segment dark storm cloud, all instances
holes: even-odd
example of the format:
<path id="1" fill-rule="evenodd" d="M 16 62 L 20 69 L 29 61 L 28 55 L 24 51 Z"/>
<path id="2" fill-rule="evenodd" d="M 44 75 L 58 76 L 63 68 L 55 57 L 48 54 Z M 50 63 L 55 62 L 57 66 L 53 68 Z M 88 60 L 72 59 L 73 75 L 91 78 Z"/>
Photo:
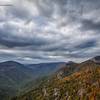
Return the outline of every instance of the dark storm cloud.
<path id="1" fill-rule="evenodd" d="M 82 21 L 82 25 L 81 29 L 84 31 L 92 30 L 95 31 L 100 31 L 100 22 L 95 22 L 92 20 L 85 19 L 83 20 Z"/>
<path id="2" fill-rule="evenodd" d="M 6 46 L 10 48 L 17 47 L 22 47 L 33 46 L 31 47 L 36 48 L 37 46 L 41 47 L 40 46 L 47 44 L 47 42 L 38 38 L 34 38 L 33 40 L 27 41 L 25 40 L 27 39 L 23 39 L 23 41 L 19 40 L 22 38 L 17 39 L 19 38 L 16 39 L 16 37 L 13 37 L 10 39 L 6 39 L 8 38 L 3 39 L 3 37 L 0 37 L 0 44 Z M 13 38 L 13 40 L 11 39 Z M 14 39 L 15 39 L 15 40 L 14 41 Z M 48 44 L 49 44 L 49 43 L 48 42 Z"/>
<path id="3" fill-rule="evenodd" d="M 12 30 L 14 29 L 5 28 L 4 29 L 0 29 L 0 44 L 6 46 L 10 48 L 17 47 L 22 47 L 33 46 L 31 47 L 36 48 L 38 45 L 39 47 L 43 45 L 49 44 L 49 41 L 45 41 L 45 40 L 39 37 L 34 37 L 31 39 L 21 37 L 17 36 L 15 36 L 10 33 L 14 32 Z"/>
<path id="4" fill-rule="evenodd" d="M 83 43 L 81 43 L 81 44 L 76 46 L 75 48 L 80 49 L 82 49 L 94 47 L 96 46 L 96 40 L 91 40 L 87 41 Z"/>
<path id="5" fill-rule="evenodd" d="M 20 42 L 8 40 L 0 38 L 0 44 L 11 48 L 14 47 L 18 47 L 16 46 L 21 47 L 31 45 L 32 45 L 32 43 L 30 44 L 31 43 Z"/>

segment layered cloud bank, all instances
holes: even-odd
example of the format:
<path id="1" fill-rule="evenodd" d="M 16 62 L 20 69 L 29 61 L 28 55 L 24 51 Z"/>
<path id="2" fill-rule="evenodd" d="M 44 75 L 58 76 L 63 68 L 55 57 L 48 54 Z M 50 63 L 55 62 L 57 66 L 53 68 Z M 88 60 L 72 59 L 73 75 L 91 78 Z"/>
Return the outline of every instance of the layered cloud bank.
<path id="1" fill-rule="evenodd" d="M 4 0 L 0 0 L 0 61 L 10 60 L 14 60 L 19 61 L 23 63 L 35 63 L 53 61 L 67 61 L 71 60 L 76 61 L 82 61 L 89 58 L 100 54 L 100 0 Z M 7 4 L 11 4 L 8 7 Z"/>

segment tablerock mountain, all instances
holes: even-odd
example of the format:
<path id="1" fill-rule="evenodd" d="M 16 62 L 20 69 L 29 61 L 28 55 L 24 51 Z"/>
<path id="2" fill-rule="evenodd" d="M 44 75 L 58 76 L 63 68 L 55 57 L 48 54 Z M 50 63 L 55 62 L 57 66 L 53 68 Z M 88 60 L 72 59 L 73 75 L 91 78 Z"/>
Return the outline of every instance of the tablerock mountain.
<path id="1" fill-rule="evenodd" d="M 18 97 L 12 98 L 15 100 L 100 100 L 100 62 L 99 56 L 94 58 L 93 58 L 81 63 L 74 63 L 74 62 L 67 64 L 63 65 L 63 68 L 59 69 L 51 78 L 44 81 L 36 88 L 29 92 L 28 92 L 25 94 Z"/>

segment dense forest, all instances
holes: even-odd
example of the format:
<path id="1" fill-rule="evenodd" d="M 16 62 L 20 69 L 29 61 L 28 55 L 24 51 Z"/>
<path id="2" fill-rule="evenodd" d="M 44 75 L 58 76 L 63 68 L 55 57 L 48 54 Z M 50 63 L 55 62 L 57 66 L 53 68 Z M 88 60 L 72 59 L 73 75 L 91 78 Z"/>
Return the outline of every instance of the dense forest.
<path id="1" fill-rule="evenodd" d="M 64 68 L 62 68 L 58 71 L 49 79 L 42 81 L 38 88 L 35 89 L 21 96 L 17 97 L 11 100 L 100 100 L 100 64 L 92 60 L 88 60 L 88 61 L 83 62 L 79 64 L 73 63 L 67 64 L 62 67 Z"/>

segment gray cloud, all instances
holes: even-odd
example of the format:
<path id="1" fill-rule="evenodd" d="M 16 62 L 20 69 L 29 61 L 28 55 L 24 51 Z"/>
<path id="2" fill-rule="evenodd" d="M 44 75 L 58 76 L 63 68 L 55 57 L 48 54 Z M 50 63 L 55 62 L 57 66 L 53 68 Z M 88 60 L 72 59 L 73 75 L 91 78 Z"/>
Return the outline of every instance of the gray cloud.
<path id="1" fill-rule="evenodd" d="M 10 7 L 3 7 L 0 12 L 0 56 L 1 61 L 4 60 L 15 59 L 13 60 L 20 61 L 25 63 L 29 62 L 32 63 L 50 61 L 69 61 L 67 60 L 81 61 L 89 58 L 96 55 L 99 55 L 100 47 L 100 34 L 99 36 L 100 28 L 100 20 L 99 16 L 100 10 L 100 1 L 98 0 L 51 0 L 22 0 L 24 1 L 17 0 L 13 1 L 11 0 L 14 6 Z"/>
<path id="2" fill-rule="evenodd" d="M 76 46 L 77 49 L 81 49 L 94 47 L 96 46 L 96 40 L 91 40 L 87 41 Z"/>
<path id="3" fill-rule="evenodd" d="M 24 20 L 29 18 L 30 15 L 31 17 L 31 15 L 25 7 L 22 8 L 22 6 L 20 10 L 20 6 L 16 7 L 17 6 L 12 6 L 11 8 L 10 6 L 8 10 L 7 8 L 7 15 L 10 16 L 14 17 L 15 18 L 23 19 Z M 10 13 L 9 14 L 9 12 L 10 12 Z"/>
<path id="4" fill-rule="evenodd" d="M 95 31 L 100 31 L 100 22 L 95 22 L 92 20 L 85 19 L 83 20 L 82 21 L 82 25 L 81 29 L 84 31 L 92 30 Z"/>

